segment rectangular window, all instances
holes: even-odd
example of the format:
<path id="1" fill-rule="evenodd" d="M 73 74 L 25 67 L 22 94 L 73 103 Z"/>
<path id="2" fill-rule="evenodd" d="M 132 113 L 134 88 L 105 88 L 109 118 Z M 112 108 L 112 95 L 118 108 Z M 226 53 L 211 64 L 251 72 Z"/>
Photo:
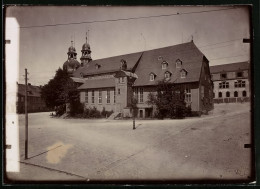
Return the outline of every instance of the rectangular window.
<path id="1" fill-rule="evenodd" d="M 94 104 L 94 99 L 95 101 L 94 94 L 94 90 L 92 90 L 92 104 Z"/>
<path id="2" fill-rule="evenodd" d="M 246 85 L 245 81 L 239 80 L 235 82 L 235 88 L 241 88 L 246 86 Z"/>
<path id="3" fill-rule="evenodd" d="M 185 101 L 187 102 L 191 102 L 191 89 L 190 88 L 186 88 L 185 91 Z"/>
<path id="4" fill-rule="evenodd" d="M 110 103 L 110 90 L 107 90 L 107 103 Z"/>
<path id="5" fill-rule="evenodd" d="M 181 78 L 185 78 L 186 77 L 186 73 L 187 72 L 183 71 L 181 73 Z"/>
<path id="6" fill-rule="evenodd" d="M 114 94 L 114 103 L 116 103 L 116 93 L 114 88 L 113 92 Z"/>
<path id="7" fill-rule="evenodd" d="M 236 73 L 237 77 L 243 77 L 243 72 L 238 72 Z"/>
<path id="8" fill-rule="evenodd" d="M 139 102 L 142 103 L 143 103 L 143 88 L 140 88 L 139 90 L 140 96 L 139 94 L 140 97 Z"/>
<path id="9" fill-rule="evenodd" d="M 124 77 L 120 77 L 119 79 L 119 83 L 125 83 L 125 78 Z"/>
<path id="10" fill-rule="evenodd" d="M 98 103 L 101 104 L 102 102 L 102 92 L 103 91 L 99 90 L 99 94 Z"/>
<path id="11" fill-rule="evenodd" d="M 221 75 L 221 79 L 226 79 L 227 78 L 227 74 L 226 73 L 222 73 Z"/>
<path id="12" fill-rule="evenodd" d="M 118 89 L 118 95 L 120 95 L 120 89 Z"/>
<path id="13" fill-rule="evenodd" d="M 154 81 L 154 75 L 152 74 L 150 74 L 150 81 Z"/>
<path id="14" fill-rule="evenodd" d="M 88 103 L 88 91 L 86 91 L 85 94 L 85 103 Z"/>
<path id="15" fill-rule="evenodd" d="M 219 87 L 220 89 L 225 88 L 229 88 L 229 82 L 224 82 L 226 81 L 219 83 Z"/>

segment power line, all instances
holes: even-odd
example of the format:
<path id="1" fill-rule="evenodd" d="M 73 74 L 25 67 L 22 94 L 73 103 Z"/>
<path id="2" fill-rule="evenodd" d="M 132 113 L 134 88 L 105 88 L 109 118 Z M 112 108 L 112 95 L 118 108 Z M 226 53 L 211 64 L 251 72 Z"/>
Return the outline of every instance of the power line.
<path id="1" fill-rule="evenodd" d="M 51 24 L 44 25 L 32 26 L 23 26 L 19 27 L 22 29 L 29 28 L 34 28 L 51 27 L 58 26 L 73 25 L 86 24 L 97 23 L 110 22 L 123 21 L 139 19 L 155 18 L 160 17 L 166 17 L 180 15 L 196 14 L 201 13 L 213 12 L 220 11 L 235 9 L 234 7 L 231 8 L 219 9 L 204 11 L 193 12 L 179 13 L 177 11 L 177 13 L 161 15 L 147 16 L 136 17 L 122 18 L 116 19 L 100 20 L 94 21 L 76 22 L 69 23 Z"/>
<path id="2" fill-rule="evenodd" d="M 198 48 L 203 48 L 209 46 L 217 45 L 218 44 L 225 43 L 229 42 L 236 41 L 243 39 L 244 38 L 236 38 L 238 39 L 233 39 L 228 41 L 220 42 L 212 44 L 210 44 L 202 46 L 198 46 Z"/>
<path id="3" fill-rule="evenodd" d="M 237 57 L 244 56 L 248 56 L 246 54 L 244 55 L 238 55 L 234 56 L 224 57 L 220 58 L 210 59 L 210 61 L 213 60 L 223 59 L 228 58 Z"/>

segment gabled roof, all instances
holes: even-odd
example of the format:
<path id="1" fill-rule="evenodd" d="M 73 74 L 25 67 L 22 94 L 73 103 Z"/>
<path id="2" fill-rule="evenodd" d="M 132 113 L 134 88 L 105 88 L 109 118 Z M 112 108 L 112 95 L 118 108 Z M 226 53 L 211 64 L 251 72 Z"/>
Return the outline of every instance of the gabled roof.
<path id="1" fill-rule="evenodd" d="M 142 52 L 137 52 L 139 53 L 135 53 L 123 55 L 112 57 L 101 59 L 91 61 L 90 63 L 83 67 L 79 67 L 73 74 L 74 77 L 80 77 L 80 73 L 82 73 L 85 75 L 92 75 L 104 73 L 114 72 L 119 70 L 120 68 L 122 58 L 123 59 L 126 61 L 127 65 L 127 70 L 132 70 L 138 61 L 142 54 Z M 100 68 L 97 70 L 95 66 L 96 64 L 100 65 Z"/>
<path id="2" fill-rule="evenodd" d="M 193 42 L 185 43 L 173 46 L 166 47 L 147 51 L 144 52 L 138 67 L 137 68 L 135 73 L 138 75 L 138 79 L 135 81 L 134 86 L 139 86 L 156 85 L 158 81 L 163 80 L 164 78 L 164 73 L 169 70 L 172 74 L 172 75 L 169 81 L 170 82 L 178 83 L 193 82 L 199 81 L 200 77 L 201 68 L 203 61 L 203 57 L 204 57 L 203 53 L 199 50 Z M 188 73 L 185 78 L 180 78 L 180 69 L 185 69 Z M 154 81 L 149 81 L 149 75 L 151 72 L 155 73 L 157 76 Z M 161 68 L 161 64 L 164 60 L 168 62 L 168 66 L 165 70 Z M 176 68 L 176 62 L 179 58 L 182 62 L 181 68 Z M 163 57 L 163 60 L 159 61 L 158 59 L 159 55 Z"/>
<path id="3" fill-rule="evenodd" d="M 83 89 L 91 89 L 104 88 L 115 87 L 115 79 L 113 76 L 112 78 L 108 78 L 96 79 L 92 79 L 86 80 L 84 84 L 79 87 L 78 89 L 82 90 Z"/>
<path id="4" fill-rule="evenodd" d="M 27 92 L 28 90 L 27 96 L 41 97 L 41 88 L 37 86 L 29 85 L 27 85 Z M 25 96 L 26 86 L 23 84 L 18 84 L 18 94 L 24 96 Z"/>
<path id="5" fill-rule="evenodd" d="M 248 62 L 240 62 L 238 63 L 234 63 L 219 65 L 214 66 L 210 66 L 210 72 L 213 73 L 219 73 L 225 71 L 223 72 L 227 72 L 238 71 L 239 69 L 242 70 L 248 70 L 250 65 Z"/>

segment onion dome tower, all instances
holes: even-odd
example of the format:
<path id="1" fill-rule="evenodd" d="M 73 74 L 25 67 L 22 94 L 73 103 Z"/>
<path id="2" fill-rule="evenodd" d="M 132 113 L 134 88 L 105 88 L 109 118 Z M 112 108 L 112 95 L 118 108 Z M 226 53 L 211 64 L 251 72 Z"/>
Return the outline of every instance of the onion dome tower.
<path id="1" fill-rule="evenodd" d="M 63 65 L 63 70 L 66 70 L 71 76 L 72 74 L 76 69 L 80 67 L 80 63 L 77 61 L 77 57 L 76 57 L 77 55 L 75 47 L 73 45 L 73 41 L 71 41 L 71 46 L 69 47 L 67 55 L 68 55 L 68 59 Z"/>
<path id="2" fill-rule="evenodd" d="M 87 43 L 83 44 L 81 52 L 82 52 L 82 55 L 80 59 L 81 61 L 81 65 L 84 66 L 90 62 L 92 60 L 91 55 L 90 45 L 88 43 L 87 32 L 86 35 L 86 42 Z"/>

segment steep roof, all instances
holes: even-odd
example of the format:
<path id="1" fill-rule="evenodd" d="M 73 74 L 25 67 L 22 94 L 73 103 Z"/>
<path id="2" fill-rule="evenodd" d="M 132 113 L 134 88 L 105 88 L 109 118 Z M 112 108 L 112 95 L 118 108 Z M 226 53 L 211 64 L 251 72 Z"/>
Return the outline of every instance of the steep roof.
<path id="1" fill-rule="evenodd" d="M 164 73 L 167 71 L 171 72 L 172 74 L 170 82 L 179 83 L 192 82 L 199 81 L 201 69 L 202 64 L 204 55 L 196 46 L 193 42 L 185 43 L 173 46 L 166 47 L 147 51 L 144 52 L 140 62 L 135 72 L 139 78 L 135 81 L 134 86 L 156 85 L 158 81 L 164 79 Z M 180 78 L 180 71 L 184 68 L 187 72 L 186 78 Z M 168 64 L 167 69 L 162 69 L 161 63 L 165 60 Z M 176 62 L 179 58 L 182 62 L 181 68 L 176 68 Z M 150 73 L 156 74 L 155 80 L 151 82 L 149 77 Z M 157 58 L 162 57 L 161 60 Z"/>
<path id="2" fill-rule="evenodd" d="M 41 91 L 40 87 L 31 85 L 29 85 L 27 86 L 28 96 L 41 97 Z M 18 84 L 18 94 L 25 96 L 23 95 L 25 95 L 26 87 L 24 84 Z"/>
<path id="3" fill-rule="evenodd" d="M 127 64 L 127 70 L 129 70 L 133 69 L 135 65 L 138 61 L 142 54 L 142 52 L 137 52 L 139 53 L 135 53 L 123 55 L 112 57 L 101 59 L 94 60 L 92 61 L 88 64 L 83 67 L 79 67 L 73 74 L 74 77 L 80 77 L 80 73 L 82 73 L 85 75 L 91 75 L 103 73 L 114 72 L 119 70 L 120 66 L 120 62 L 122 59 L 126 60 Z M 100 65 L 98 69 L 96 69 L 96 64 Z"/>
<path id="4" fill-rule="evenodd" d="M 210 72 L 213 73 L 217 73 L 225 71 L 226 72 L 236 71 L 240 69 L 241 70 L 245 70 L 249 69 L 250 64 L 247 62 L 240 62 L 236 63 L 224 64 L 222 65 L 210 66 Z"/>
<path id="5" fill-rule="evenodd" d="M 115 79 L 113 78 L 104 78 L 102 79 L 94 79 L 86 80 L 84 84 L 79 87 L 78 89 L 91 89 L 102 88 L 115 87 Z"/>

